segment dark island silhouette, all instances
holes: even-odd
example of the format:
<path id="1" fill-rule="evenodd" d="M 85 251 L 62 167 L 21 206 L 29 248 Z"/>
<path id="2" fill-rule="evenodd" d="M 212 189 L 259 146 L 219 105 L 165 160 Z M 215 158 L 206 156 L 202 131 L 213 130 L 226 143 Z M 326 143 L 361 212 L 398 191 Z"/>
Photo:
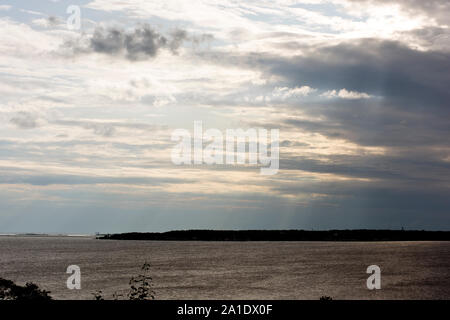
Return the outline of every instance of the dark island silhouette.
<path id="1" fill-rule="evenodd" d="M 160 233 L 154 232 L 148 232 L 142 233 L 138 232 L 114 234 L 107 234 L 96 237 L 99 239 L 122 240 L 139 240 L 174 241 L 450 241 L 450 231 L 400 230 L 375 230 L 362 229 L 358 230 L 334 230 L 320 231 L 298 230 L 184 230 L 164 232 Z"/>

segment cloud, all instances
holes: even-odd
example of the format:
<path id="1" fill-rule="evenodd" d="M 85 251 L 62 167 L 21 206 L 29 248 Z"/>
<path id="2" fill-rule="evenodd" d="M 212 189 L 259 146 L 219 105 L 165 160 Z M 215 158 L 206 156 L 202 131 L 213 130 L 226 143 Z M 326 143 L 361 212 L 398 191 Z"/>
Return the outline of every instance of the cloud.
<path id="1" fill-rule="evenodd" d="M 10 119 L 10 122 L 17 126 L 18 128 L 25 129 L 29 129 L 36 128 L 38 125 L 37 120 L 37 116 L 33 114 L 28 112 L 22 111 L 23 112 L 18 112 L 15 116 Z"/>
<path id="2" fill-rule="evenodd" d="M 153 29 L 149 24 L 142 24 L 129 31 L 119 28 L 110 27 L 110 28 L 97 27 L 89 38 L 81 38 L 65 42 L 63 47 L 71 49 L 76 54 L 100 53 L 112 56 L 123 57 L 131 61 L 140 61 L 156 57 L 163 48 L 174 54 L 178 54 L 178 51 L 185 41 L 191 41 L 196 44 L 204 38 L 195 36 L 189 36 L 185 30 L 177 29 L 166 36 Z M 205 36 L 205 41 L 210 38 Z"/>
<path id="3" fill-rule="evenodd" d="M 347 92 L 358 92 L 383 98 L 384 102 L 397 105 L 410 111 L 421 110 L 426 107 L 430 112 L 442 112 L 441 116 L 446 115 L 450 116 L 448 105 L 450 94 L 446 84 L 450 82 L 450 55 L 444 52 L 436 51 L 420 51 L 412 49 L 398 42 L 374 39 L 363 39 L 343 42 L 337 45 L 314 47 L 307 48 L 302 55 L 291 56 L 280 56 L 263 53 L 256 53 L 236 55 L 225 55 L 217 52 L 210 54 L 201 54 L 202 59 L 208 59 L 220 64 L 227 64 L 262 71 L 266 78 L 280 77 L 283 82 L 294 86 L 300 83 L 307 83 L 311 87 L 326 91 L 338 88 L 345 88 L 341 95 L 347 97 L 351 96 Z"/>
<path id="4" fill-rule="evenodd" d="M 62 24 L 62 22 L 58 17 L 54 16 L 50 16 L 47 18 L 40 18 L 32 20 L 32 23 L 38 26 L 44 27 L 47 28 L 56 26 L 60 24 Z"/>
<path id="5" fill-rule="evenodd" d="M 450 51 L 450 27 L 441 27 L 430 26 L 416 29 L 406 32 L 401 32 L 399 35 L 401 38 L 417 44 L 418 47 L 427 50 L 433 50 Z"/>
<path id="6" fill-rule="evenodd" d="M 446 0 L 430 0 L 426 1 L 420 0 L 347 0 L 348 2 L 353 3 L 361 4 L 362 3 L 370 4 L 373 6 L 396 5 L 400 5 L 403 10 L 408 11 L 412 14 L 424 14 L 431 18 L 436 20 L 440 23 L 447 25 L 449 24 L 450 10 L 450 3 Z"/>
<path id="7" fill-rule="evenodd" d="M 178 49 L 187 38 L 188 36 L 186 31 L 184 30 L 178 29 L 174 31 L 171 33 L 172 39 L 169 43 L 169 47 L 172 52 L 176 54 Z"/>
<path id="8" fill-rule="evenodd" d="M 167 127 L 163 126 L 141 123 L 135 123 L 114 121 L 102 122 L 98 121 L 82 120 L 56 120 L 51 123 L 62 126 L 69 126 L 80 127 L 88 130 L 92 130 L 94 134 L 105 137 L 111 137 L 115 135 L 118 128 L 122 128 L 140 130 L 148 131 L 163 130 Z"/>
<path id="9" fill-rule="evenodd" d="M 450 54 L 439 51 L 422 51 L 413 49 L 398 42 L 372 39 L 364 39 L 357 41 L 346 41 L 336 45 L 304 48 L 303 54 L 289 57 L 264 54 L 237 55 L 221 59 L 227 63 L 261 71 L 267 79 L 277 78 L 279 82 L 293 88 L 297 83 L 307 83 L 326 96 L 339 99 L 310 100 L 306 102 L 281 104 L 276 107 L 280 116 L 274 119 L 268 118 L 259 122 L 250 122 L 249 126 L 276 127 L 288 137 L 300 133 L 311 146 L 296 151 L 292 143 L 282 143 L 288 153 L 281 162 L 281 170 L 301 170 L 323 174 L 335 174 L 348 177 L 367 179 L 381 188 L 391 188 L 397 192 L 413 184 L 418 185 L 417 193 L 426 188 L 433 193 L 448 193 L 448 184 L 442 177 L 448 176 L 450 169 L 449 157 L 450 143 L 445 137 L 450 136 L 450 110 L 448 106 L 450 93 L 444 84 L 450 83 Z M 336 155 L 329 152 L 346 153 L 338 146 L 341 141 L 352 143 L 361 148 L 368 147 L 380 148 L 380 154 L 362 153 L 356 156 Z M 313 143 L 315 134 L 326 138 L 326 144 L 332 149 L 318 150 L 322 144 Z M 358 189 L 353 182 L 350 188 L 345 194 L 353 194 Z M 329 192 L 331 188 L 322 185 L 323 193 Z M 284 187 L 293 190 L 295 186 Z"/>
<path id="10" fill-rule="evenodd" d="M 143 25 L 130 33 L 117 29 L 109 29 L 107 30 L 97 29 L 91 39 L 90 44 L 91 49 L 96 52 L 108 54 L 117 54 L 124 51 L 127 58 L 131 60 L 141 60 L 150 57 L 155 57 L 160 48 L 167 46 L 168 40 L 163 36 L 154 31 L 147 25 Z"/>
<path id="11" fill-rule="evenodd" d="M 298 97 L 307 96 L 311 93 L 315 92 L 317 90 L 308 86 L 303 86 L 299 87 L 292 88 L 284 87 L 276 87 L 272 93 L 273 97 L 278 98 L 284 100 L 288 99 L 292 97 Z"/>
<path id="12" fill-rule="evenodd" d="M 367 99 L 372 97 L 366 93 L 363 92 L 349 91 L 344 88 L 338 91 L 334 90 L 330 90 L 325 92 L 321 94 L 321 96 L 329 98 L 333 98 L 338 97 L 344 99 Z"/>

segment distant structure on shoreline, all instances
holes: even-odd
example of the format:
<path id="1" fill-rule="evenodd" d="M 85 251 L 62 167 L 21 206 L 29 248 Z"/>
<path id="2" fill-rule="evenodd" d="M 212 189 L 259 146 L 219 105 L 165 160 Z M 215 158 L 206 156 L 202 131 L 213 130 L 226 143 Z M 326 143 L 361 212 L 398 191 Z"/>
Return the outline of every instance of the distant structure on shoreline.
<path id="1" fill-rule="evenodd" d="M 96 238 L 99 239 L 122 240 L 148 240 L 171 241 L 450 241 L 450 231 L 388 230 L 370 230 L 363 229 L 359 230 L 337 230 L 319 231 L 297 230 L 241 230 L 237 231 L 233 230 L 195 230 L 173 231 L 158 233 L 141 233 L 135 232 L 131 233 L 111 234 L 107 234 Z"/>

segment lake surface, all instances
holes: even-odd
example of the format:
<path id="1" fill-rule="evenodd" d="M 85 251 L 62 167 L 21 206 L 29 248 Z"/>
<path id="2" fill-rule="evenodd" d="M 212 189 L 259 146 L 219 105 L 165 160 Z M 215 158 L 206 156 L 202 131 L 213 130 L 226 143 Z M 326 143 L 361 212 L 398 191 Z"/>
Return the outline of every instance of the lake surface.
<path id="1" fill-rule="evenodd" d="M 356 242 L 189 242 L 97 240 L 90 238 L 52 237 L 5 237 L 0 237 L 0 276 L 20 284 L 30 281 L 51 292 L 55 299 L 93 299 L 93 291 L 102 290 L 105 298 L 112 298 L 113 292 L 126 293 L 130 277 L 139 273 L 141 265 L 146 261 L 150 263 L 157 299 L 319 299 L 323 294 L 337 299 L 450 299 L 450 242 L 376 242 L 372 243 Z M 81 269 L 81 290 L 69 290 L 66 286 L 66 268 L 70 265 L 78 265 Z M 381 290 L 367 290 L 367 266 L 376 264 L 381 268 Z"/>

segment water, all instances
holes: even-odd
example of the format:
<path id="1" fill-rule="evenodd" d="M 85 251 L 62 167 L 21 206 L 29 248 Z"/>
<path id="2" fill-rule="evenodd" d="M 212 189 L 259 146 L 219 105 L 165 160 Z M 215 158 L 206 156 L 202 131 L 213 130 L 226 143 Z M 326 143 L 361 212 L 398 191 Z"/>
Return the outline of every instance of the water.
<path id="1" fill-rule="evenodd" d="M 93 291 L 102 290 L 105 298 L 111 298 L 113 293 L 126 293 L 130 277 L 139 273 L 141 265 L 146 261 L 152 264 L 151 274 L 154 278 L 154 287 L 157 299 L 317 299 L 324 294 L 335 299 L 450 299 L 450 242 L 378 242 L 374 243 L 352 242 L 169 242 L 98 240 L 89 238 L 50 237 L 0 237 L 0 277 L 12 280 L 20 284 L 31 281 L 50 292 L 55 299 L 93 299 Z M 67 266 L 73 264 L 80 266 L 82 277 L 82 290 L 70 290 L 66 289 L 66 280 L 69 275 L 65 273 Z M 366 286 L 366 268 L 373 263 L 381 267 L 381 290 L 368 290 Z"/>

